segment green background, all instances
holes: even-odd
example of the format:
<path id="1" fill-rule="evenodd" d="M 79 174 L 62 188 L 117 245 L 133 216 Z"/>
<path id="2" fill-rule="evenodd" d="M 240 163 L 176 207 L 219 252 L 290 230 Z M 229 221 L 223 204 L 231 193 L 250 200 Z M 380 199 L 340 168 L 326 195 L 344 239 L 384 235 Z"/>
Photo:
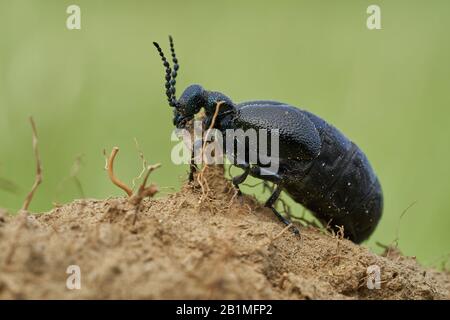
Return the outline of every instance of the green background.
<path id="1" fill-rule="evenodd" d="M 221 91 L 237 102 L 254 99 L 280 100 L 309 110 L 338 127 L 365 151 L 381 180 L 385 197 L 384 215 L 378 228 L 367 244 L 378 252 L 376 241 L 387 244 L 395 240 L 399 225 L 399 246 L 405 254 L 417 256 L 424 264 L 438 264 L 446 259 L 450 251 L 449 141 L 450 83 L 449 1 L 376 1 L 381 8 L 382 30 L 368 30 L 366 25 L 368 1 L 91 1 L 36 1 L 0 0 L 0 179 L 0 206 L 16 212 L 33 182 L 35 165 L 31 145 L 31 132 L 27 116 L 33 115 L 38 127 L 45 179 L 29 209 L 36 211 L 48 211 L 54 201 L 65 202 L 81 196 L 72 180 L 67 180 L 76 155 L 84 154 L 82 166 L 78 175 L 85 195 L 90 198 L 103 198 L 122 194 L 106 179 L 102 150 L 118 145 L 121 149 L 116 164 L 117 174 L 128 182 L 137 174 L 141 166 L 133 139 L 137 138 L 150 163 L 160 162 L 164 165 L 151 178 L 162 187 L 179 187 L 186 176 L 187 167 L 173 165 L 170 159 L 172 116 L 164 95 L 162 65 L 151 42 L 158 40 L 167 52 L 167 34 L 173 34 L 181 65 L 178 81 L 178 94 L 190 83 L 200 83 L 207 89 Z M 81 7 L 81 30 L 66 30 L 66 7 L 74 3 Z M 8 192 L 5 178 L 19 186 L 16 193 Z M 416 200 L 414 205 L 399 222 L 400 213 Z M 261 192 L 261 188 L 247 189 L 248 193 Z M 293 205 L 294 212 L 301 212 L 300 205 Z M 162 194 L 171 192 L 171 188 L 163 188 Z"/>

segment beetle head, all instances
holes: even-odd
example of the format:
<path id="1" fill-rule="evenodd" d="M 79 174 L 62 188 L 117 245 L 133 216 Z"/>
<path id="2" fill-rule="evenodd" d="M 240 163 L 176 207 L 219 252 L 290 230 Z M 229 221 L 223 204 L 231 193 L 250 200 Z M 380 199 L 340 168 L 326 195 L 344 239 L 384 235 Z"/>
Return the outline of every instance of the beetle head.
<path id="1" fill-rule="evenodd" d="M 174 111 L 174 118 L 173 123 L 179 128 L 183 128 L 189 120 L 193 119 L 194 117 L 206 103 L 207 96 L 207 92 L 199 85 L 194 84 L 186 88 L 176 103 Z"/>
<path id="2" fill-rule="evenodd" d="M 219 101 L 223 101 L 224 105 L 220 110 L 219 117 L 224 113 L 229 113 L 230 109 L 234 109 L 234 105 L 229 98 L 222 94 L 217 92 L 209 92 L 199 85 L 191 85 L 186 88 L 178 100 L 176 99 L 175 90 L 177 72 L 179 68 L 178 60 L 175 53 L 173 38 L 169 36 L 170 47 L 171 51 L 173 66 L 173 71 L 171 67 L 158 43 L 153 42 L 163 62 L 163 64 L 166 70 L 165 82 L 166 94 L 170 106 L 174 108 L 174 114 L 173 123 L 178 128 L 184 128 L 189 120 L 193 119 L 203 106 L 204 106 L 207 118 L 211 118 L 216 106 Z"/>

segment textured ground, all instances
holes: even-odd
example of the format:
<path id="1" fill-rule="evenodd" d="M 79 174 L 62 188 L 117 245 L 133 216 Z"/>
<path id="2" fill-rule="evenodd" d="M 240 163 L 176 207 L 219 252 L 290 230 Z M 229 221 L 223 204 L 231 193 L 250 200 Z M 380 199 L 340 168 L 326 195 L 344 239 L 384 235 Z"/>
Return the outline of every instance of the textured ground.
<path id="1" fill-rule="evenodd" d="M 0 213 L 0 298 L 101 298 L 230 299 L 449 299 L 450 274 L 422 268 L 413 258 L 404 257 L 394 250 L 387 256 L 379 256 L 360 246 L 312 227 L 301 227 L 301 238 L 284 229 L 269 210 L 265 209 L 251 197 L 235 198 L 228 182 L 217 172 L 209 169 L 205 176 L 215 198 L 201 198 L 201 189 L 186 185 L 181 191 L 164 198 L 145 200 L 139 212 L 124 198 L 101 200 L 78 200 L 41 215 L 23 215 L 12 217 Z M 78 265 L 81 269 L 81 290 L 66 289 L 66 270 L 69 265 Z M 375 264 L 381 268 L 381 290 L 369 290 L 366 285 L 367 267 Z"/>

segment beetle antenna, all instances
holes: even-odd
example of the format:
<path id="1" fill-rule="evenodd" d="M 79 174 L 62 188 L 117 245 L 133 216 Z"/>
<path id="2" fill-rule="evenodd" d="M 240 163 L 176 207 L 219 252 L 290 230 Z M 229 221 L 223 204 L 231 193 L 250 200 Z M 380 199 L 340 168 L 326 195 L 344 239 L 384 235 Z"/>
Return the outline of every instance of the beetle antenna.
<path id="1" fill-rule="evenodd" d="M 157 42 L 153 42 L 154 45 L 158 51 L 159 54 L 163 62 L 163 64 L 166 69 L 166 75 L 165 77 L 166 81 L 165 85 L 166 91 L 166 95 L 168 99 L 169 104 L 172 108 L 176 106 L 176 100 L 174 96 L 174 87 L 172 87 L 171 82 L 172 68 L 171 70 L 170 65 L 165 56 L 161 48 Z"/>
<path id="2" fill-rule="evenodd" d="M 172 77 L 171 84 L 171 88 L 174 100 L 175 98 L 176 100 L 175 91 L 176 91 L 175 88 L 176 82 L 177 72 L 179 68 L 178 60 L 176 56 L 174 45 L 174 42 L 172 36 L 169 35 L 170 48 L 172 57 L 173 65 Z"/>

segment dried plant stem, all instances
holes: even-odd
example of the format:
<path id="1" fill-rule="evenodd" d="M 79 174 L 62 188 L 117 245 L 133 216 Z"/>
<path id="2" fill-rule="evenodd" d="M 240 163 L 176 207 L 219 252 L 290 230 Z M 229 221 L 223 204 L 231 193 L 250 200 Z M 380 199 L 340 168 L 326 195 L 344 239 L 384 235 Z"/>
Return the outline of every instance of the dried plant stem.
<path id="1" fill-rule="evenodd" d="M 414 201 L 405 209 L 403 211 L 400 216 L 397 224 L 396 233 L 396 237 L 393 242 L 394 244 L 395 242 L 395 248 L 399 247 L 398 246 L 399 238 L 400 229 L 400 226 L 402 219 L 411 207 L 413 207 L 417 202 L 418 201 Z"/>
<path id="2" fill-rule="evenodd" d="M 136 205 L 139 205 L 142 200 L 146 197 L 151 197 L 158 192 L 158 189 L 156 185 L 152 184 L 148 187 L 146 186 L 147 182 L 149 176 L 153 171 L 161 166 L 162 165 L 158 163 L 158 164 L 148 166 L 146 169 L 147 170 L 142 183 L 139 188 L 137 193 L 130 198 L 130 202 Z"/>
<path id="3" fill-rule="evenodd" d="M 134 189 L 136 185 L 136 181 L 142 178 L 142 177 L 146 171 L 148 166 L 147 160 L 145 159 L 144 154 L 139 145 L 137 138 L 134 138 L 136 148 L 139 154 L 139 158 L 141 159 L 142 163 L 142 169 L 138 176 L 134 177 L 132 181 L 132 189 Z"/>
<path id="4" fill-rule="evenodd" d="M 210 132 L 214 126 L 219 112 L 220 106 L 225 102 L 223 101 L 219 101 L 216 105 L 215 111 L 210 125 L 205 135 L 205 139 L 204 139 L 201 151 L 201 158 L 204 163 L 201 170 L 197 176 L 197 181 L 199 184 L 201 188 L 202 192 L 202 196 L 200 200 L 201 203 L 203 199 L 206 196 L 209 191 L 209 187 L 207 182 L 204 176 L 205 171 L 208 165 L 204 158 L 204 150 L 206 146 L 207 142 L 207 137 L 209 136 Z"/>
<path id="5" fill-rule="evenodd" d="M 152 197 L 159 191 L 157 186 L 153 184 L 146 186 L 148 179 L 150 175 L 153 171 L 161 166 L 159 163 L 154 165 L 145 166 L 144 170 L 145 174 L 142 182 L 138 189 L 134 194 L 131 188 L 117 178 L 114 173 L 114 161 L 119 149 L 118 147 L 114 147 L 109 158 L 107 162 L 107 168 L 109 176 L 112 182 L 117 186 L 126 192 L 128 196 L 128 200 L 135 208 L 135 213 L 133 221 L 133 225 L 136 222 L 137 214 L 140 209 L 140 205 L 143 199 L 147 197 Z M 141 151 L 140 151 L 141 157 L 146 165 L 146 162 Z"/>
<path id="6" fill-rule="evenodd" d="M 36 161 L 36 172 L 35 179 L 34 183 L 23 204 L 21 210 L 24 211 L 28 211 L 29 206 L 33 198 L 35 192 L 38 187 L 42 182 L 42 167 L 39 153 L 38 144 L 38 138 L 36 126 L 33 117 L 29 118 L 31 124 L 33 137 L 33 148 Z"/>
<path id="7" fill-rule="evenodd" d="M 126 192 L 129 197 L 131 197 L 133 193 L 131 188 L 130 188 L 124 183 L 115 176 L 114 171 L 114 161 L 116 156 L 119 151 L 119 147 L 114 147 L 108 159 L 108 166 L 107 164 L 108 173 L 109 177 L 113 184 L 114 184 L 120 188 L 125 192 Z"/>
<path id="8" fill-rule="evenodd" d="M 272 238 L 272 242 L 273 241 L 281 237 L 287 230 L 293 226 L 291 222 L 290 224 L 286 225 L 279 233 Z"/>

